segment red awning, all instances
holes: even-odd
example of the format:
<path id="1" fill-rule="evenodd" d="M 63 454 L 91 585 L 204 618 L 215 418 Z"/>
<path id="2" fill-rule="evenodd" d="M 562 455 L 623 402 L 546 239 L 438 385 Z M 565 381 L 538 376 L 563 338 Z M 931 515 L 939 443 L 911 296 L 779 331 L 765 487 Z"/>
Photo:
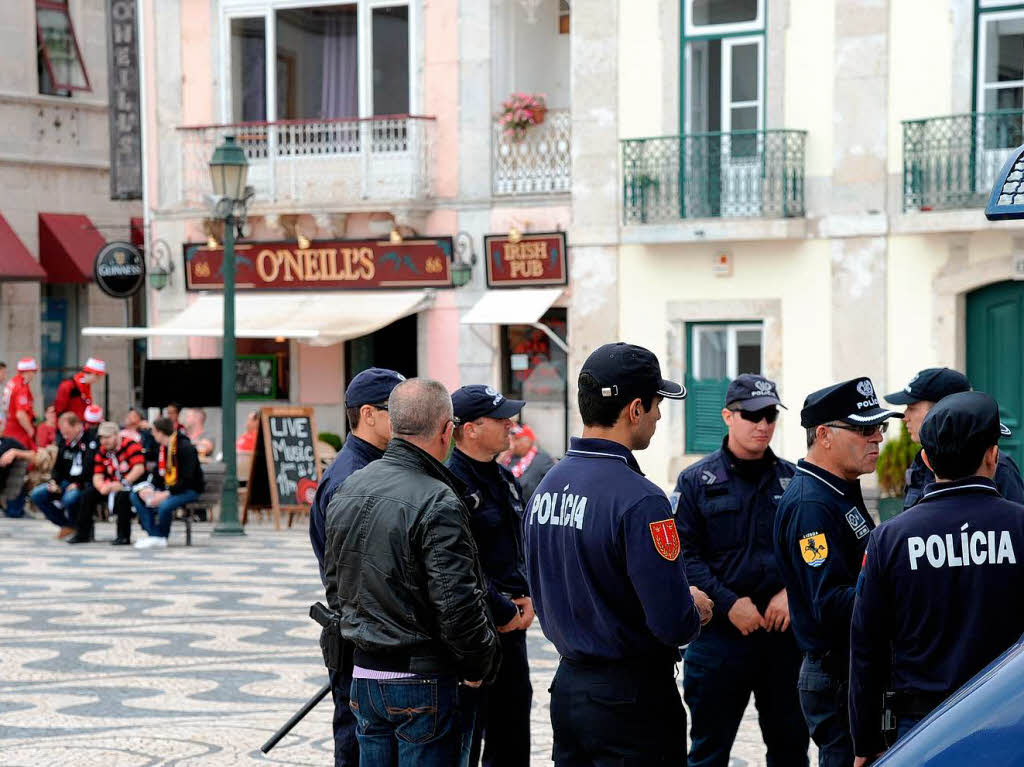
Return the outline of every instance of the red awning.
<path id="1" fill-rule="evenodd" d="M 144 221 L 142 217 L 131 217 L 130 222 L 130 243 L 142 249 L 145 243 L 144 236 Z"/>
<path id="2" fill-rule="evenodd" d="M 39 213 L 39 242 L 40 262 L 47 274 L 47 281 L 51 283 L 90 283 L 93 278 L 93 265 L 95 257 L 106 241 L 86 215 Z"/>
<path id="3" fill-rule="evenodd" d="M 36 261 L 20 239 L 4 218 L 0 215 L 0 281 L 37 280 L 46 280 L 46 273 L 40 264 Z"/>

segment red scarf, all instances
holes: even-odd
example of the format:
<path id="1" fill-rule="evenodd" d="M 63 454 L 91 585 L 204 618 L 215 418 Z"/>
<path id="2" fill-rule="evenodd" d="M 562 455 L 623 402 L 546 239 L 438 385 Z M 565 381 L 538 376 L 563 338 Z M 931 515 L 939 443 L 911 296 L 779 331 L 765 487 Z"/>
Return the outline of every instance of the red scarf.
<path id="1" fill-rule="evenodd" d="M 513 475 L 518 479 L 522 477 L 533 461 L 538 453 L 538 447 L 534 444 L 525 455 L 518 460 L 511 468 Z"/>

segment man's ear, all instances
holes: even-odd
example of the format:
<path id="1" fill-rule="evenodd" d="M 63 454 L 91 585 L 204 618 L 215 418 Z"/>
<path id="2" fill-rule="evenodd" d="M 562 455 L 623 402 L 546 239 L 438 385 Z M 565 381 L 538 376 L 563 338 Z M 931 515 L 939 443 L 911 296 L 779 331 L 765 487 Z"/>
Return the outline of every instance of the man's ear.
<path id="1" fill-rule="evenodd" d="M 927 455 L 926 451 L 923 448 L 920 452 L 923 461 L 929 470 L 934 474 L 934 470 Z"/>
<path id="2" fill-rule="evenodd" d="M 727 426 L 731 426 L 732 411 L 727 408 L 723 408 L 721 412 L 722 419 Z"/>
<path id="3" fill-rule="evenodd" d="M 374 425 L 376 418 L 376 410 L 371 404 L 365 404 L 360 407 L 360 423 L 365 423 L 369 426 Z"/>

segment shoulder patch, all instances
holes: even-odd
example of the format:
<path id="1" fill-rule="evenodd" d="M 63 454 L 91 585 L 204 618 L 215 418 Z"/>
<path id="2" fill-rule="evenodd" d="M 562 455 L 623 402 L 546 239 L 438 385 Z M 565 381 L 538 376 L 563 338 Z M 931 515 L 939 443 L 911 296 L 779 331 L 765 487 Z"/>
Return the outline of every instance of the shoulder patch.
<path id="1" fill-rule="evenodd" d="M 681 493 L 677 492 L 672 492 L 669 496 L 669 500 L 671 507 L 673 515 L 676 515 L 678 508 L 678 504 L 680 499 Z"/>
<path id="2" fill-rule="evenodd" d="M 670 519 L 649 523 L 651 533 L 655 548 L 659 555 L 669 561 L 674 561 L 679 557 L 681 546 L 674 519 Z"/>
<path id="3" fill-rule="evenodd" d="M 779 477 L 779 483 L 782 490 L 785 491 L 788 487 L 792 481 L 792 477 Z"/>
<path id="4" fill-rule="evenodd" d="M 706 485 L 716 484 L 717 479 L 715 473 L 707 469 L 706 469 L 701 472 L 701 482 Z"/>
<path id="5" fill-rule="evenodd" d="M 828 556 L 828 545 L 824 533 L 812 532 L 801 537 L 799 541 L 799 549 L 805 563 L 812 567 L 820 567 L 826 560 Z"/>

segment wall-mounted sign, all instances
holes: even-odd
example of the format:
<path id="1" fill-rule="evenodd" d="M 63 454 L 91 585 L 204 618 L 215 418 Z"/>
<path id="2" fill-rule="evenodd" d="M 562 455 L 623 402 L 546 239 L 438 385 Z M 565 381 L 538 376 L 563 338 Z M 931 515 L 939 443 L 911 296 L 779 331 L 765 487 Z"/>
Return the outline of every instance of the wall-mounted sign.
<path id="1" fill-rule="evenodd" d="M 138 292 L 144 285 L 146 273 L 143 256 L 135 246 L 126 242 L 111 242 L 103 246 L 96 255 L 94 262 L 94 278 L 103 292 L 115 298 L 127 298 Z"/>
<path id="2" fill-rule="evenodd" d="M 109 0 L 108 8 L 109 100 L 110 156 L 111 160 L 110 181 L 112 199 L 142 199 L 140 79 L 138 61 L 136 0 Z"/>
<path id="3" fill-rule="evenodd" d="M 566 240 L 564 232 L 523 234 L 515 242 L 506 235 L 489 235 L 484 237 L 487 285 L 491 288 L 518 287 L 550 285 L 566 285 L 568 281 Z"/>
<path id="4" fill-rule="evenodd" d="M 273 355 L 237 355 L 236 360 L 236 383 L 235 388 L 238 399 L 277 399 L 277 358 Z"/>
<path id="5" fill-rule="evenodd" d="M 318 241 L 303 249 L 294 242 L 245 242 L 236 244 L 236 290 L 286 289 L 349 290 L 394 288 L 451 287 L 450 265 L 452 252 L 452 237 L 406 240 L 399 244 L 377 240 Z M 205 244 L 187 243 L 183 246 L 187 290 L 220 290 L 223 286 L 223 248 L 208 248 Z"/>

